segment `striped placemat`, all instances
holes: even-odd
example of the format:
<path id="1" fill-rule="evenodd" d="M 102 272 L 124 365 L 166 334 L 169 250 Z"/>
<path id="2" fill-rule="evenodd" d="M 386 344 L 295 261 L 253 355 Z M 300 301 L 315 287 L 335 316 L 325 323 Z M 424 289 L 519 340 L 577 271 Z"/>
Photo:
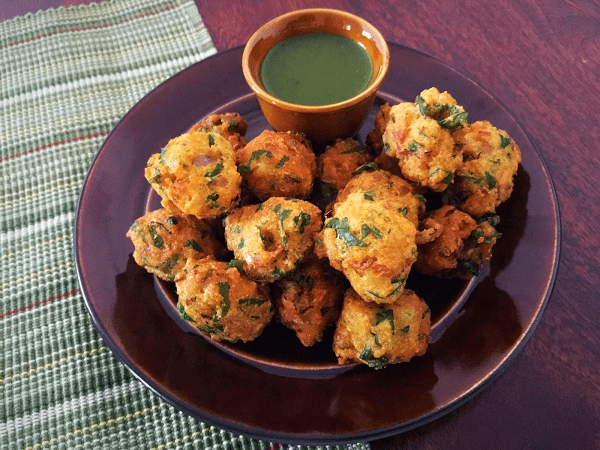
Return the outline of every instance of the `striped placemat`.
<path id="1" fill-rule="evenodd" d="M 159 449 L 184 448 L 221 449 L 282 449 L 288 446 L 235 435 L 191 418 L 156 397 L 118 363 L 95 330 L 85 308 L 78 285 L 72 251 L 74 213 L 79 192 L 92 159 L 117 121 L 146 93 L 173 74 L 217 51 L 192 0 L 109 0 L 101 3 L 44 11 L 0 22 L 0 387 L 0 449 Z M 354 444 L 342 448 L 368 449 L 368 445 Z"/>

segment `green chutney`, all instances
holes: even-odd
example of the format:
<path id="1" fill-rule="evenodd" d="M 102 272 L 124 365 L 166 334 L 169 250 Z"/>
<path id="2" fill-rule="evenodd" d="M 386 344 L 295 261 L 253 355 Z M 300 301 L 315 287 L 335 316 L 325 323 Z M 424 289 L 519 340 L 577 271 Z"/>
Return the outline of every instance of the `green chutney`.
<path id="1" fill-rule="evenodd" d="M 350 38 L 332 33 L 311 33 L 287 38 L 279 42 L 268 51 L 261 65 L 261 82 L 266 91 L 277 98 L 295 104 L 315 106 L 332 104 L 346 100 L 362 92 L 370 84 L 373 74 L 373 65 L 369 55 L 365 48 Z"/>

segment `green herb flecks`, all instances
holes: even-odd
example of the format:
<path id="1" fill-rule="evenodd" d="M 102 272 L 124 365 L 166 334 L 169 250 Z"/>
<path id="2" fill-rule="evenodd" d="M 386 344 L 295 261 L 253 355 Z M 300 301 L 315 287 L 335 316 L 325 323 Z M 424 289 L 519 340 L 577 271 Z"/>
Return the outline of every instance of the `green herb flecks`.
<path id="1" fill-rule="evenodd" d="M 444 184 L 452 184 L 454 180 L 454 174 L 453 172 L 445 171 L 446 172 L 446 176 L 442 179 L 441 183 Z"/>
<path id="2" fill-rule="evenodd" d="M 406 217 L 406 216 L 408 212 L 408 211 L 407 207 L 401 207 L 403 208 L 398 208 L 398 212 L 402 214 L 402 215 Z"/>
<path id="3" fill-rule="evenodd" d="M 351 148 L 340 152 L 341 155 L 344 154 L 360 153 L 362 154 L 366 153 L 366 151 L 364 147 L 360 146 L 355 146 Z"/>
<path id="4" fill-rule="evenodd" d="M 341 222 L 339 218 L 333 218 L 328 221 L 324 226 L 326 228 L 330 228 L 336 230 L 336 237 L 343 240 L 348 247 L 353 246 L 363 247 L 367 247 L 368 244 L 359 239 L 350 232 L 348 217 L 341 218 Z"/>
<path id="5" fill-rule="evenodd" d="M 219 292 L 222 298 L 220 305 L 221 309 L 221 317 L 223 317 L 229 312 L 230 306 L 230 301 L 229 296 L 230 286 L 228 282 L 219 282 Z"/>
<path id="6" fill-rule="evenodd" d="M 459 261 L 459 264 L 460 268 L 469 274 L 476 276 L 479 274 L 481 268 L 480 264 L 474 261 L 470 260 L 462 260 L 464 261 Z"/>
<path id="7" fill-rule="evenodd" d="M 373 190 L 367 190 L 369 191 L 365 191 L 363 195 L 364 195 L 364 199 L 371 201 L 375 201 L 374 200 L 375 191 Z"/>
<path id="8" fill-rule="evenodd" d="M 243 274 L 243 261 L 239 259 L 232 259 L 231 261 L 227 262 L 225 268 L 227 269 L 232 268 L 236 268 L 240 274 Z"/>
<path id="9" fill-rule="evenodd" d="M 489 189 L 493 189 L 497 186 L 497 182 L 494 176 L 487 171 L 485 173 L 485 181 Z"/>
<path id="10" fill-rule="evenodd" d="M 371 367 L 377 370 L 384 368 L 389 362 L 388 356 L 384 355 L 375 359 L 373 351 L 370 346 L 366 345 L 358 357 Z"/>
<path id="11" fill-rule="evenodd" d="M 486 236 L 482 229 L 478 228 L 473 231 L 469 237 L 472 242 L 479 244 L 493 244 L 494 240 L 500 238 L 503 234 L 496 231 L 490 236 Z"/>
<path id="12" fill-rule="evenodd" d="M 167 147 L 166 145 L 161 151 L 160 154 L 160 163 L 164 165 L 166 164 L 164 158 L 166 153 Z"/>
<path id="13" fill-rule="evenodd" d="M 219 208 L 220 206 L 217 201 L 219 197 L 219 194 L 217 193 L 212 193 L 206 197 L 209 204 L 210 204 L 211 208 Z"/>
<path id="14" fill-rule="evenodd" d="M 423 204 L 427 203 L 426 202 L 426 198 L 423 195 L 419 194 L 413 194 L 415 198 L 416 198 Z"/>
<path id="15" fill-rule="evenodd" d="M 373 162 L 369 162 L 369 163 L 364 164 L 358 168 L 355 172 L 352 172 L 352 175 L 355 176 L 360 174 L 364 172 L 369 172 L 378 170 L 378 168 L 377 164 Z"/>
<path id="16" fill-rule="evenodd" d="M 185 242 L 184 247 L 191 248 L 199 252 L 201 252 L 203 251 L 200 245 L 193 239 L 189 239 L 189 240 Z"/>
<path id="17" fill-rule="evenodd" d="M 241 249 L 243 248 L 245 243 L 245 239 L 243 238 L 242 238 L 239 243 L 237 247 L 237 249 Z"/>
<path id="18" fill-rule="evenodd" d="M 214 136 L 211 134 L 208 135 L 209 146 L 213 146 L 215 143 Z"/>
<path id="19" fill-rule="evenodd" d="M 306 227 L 307 226 L 311 223 L 311 218 L 310 214 L 303 212 L 301 212 L 298 216 L 294 217 L 293 222 L 296 227 L 298 227 L 298 231 L 299 235 L 303 235 Z"/>
<path id="20" fill-rule="evenodd" d="M 413 152 L 417 152 L 418 150 L 422 145 L 422 144 L 416 141 L 410 141 L 408 145 L 408 149 Z"/>
<path id="21" fill-rule="evenodd" d="M 243 175 L 249 174 L 251 170 L 250 167 L 253 161 L 257 160 L 260 156 L 264 155 L 269 158 L 273 158 L 273 154 L 271 152 L 264 149 L 262 149 L 253 152 L 247 162 L 239 166 L 238 167 L 238 171 Z"/>
<path id="22" fill-rule="evenodd" d="M 372 225 L 370 226 L 363 224 L 361 230 L 361 239 L 365 238 L 371 234 L 377 239 L 382 239 L 383 235 L 379 229 Z"/>
<path id="23" fill-rule="evenodd" d="M 224 167 L 221 163 L 217 163 L 215 167 L 212 171 L 208 172 L 206 172 L 204 176 L 209 178 L 213 178 L 217 176 L 223 169 Z"/>
<path id="24" fill-rule="evenodd" d="M 184 320 L 188 321 L 189 322 L 195 323 L 195 320 L 190 316 L 189 316 L 185 310 L 183 303 L 179 300 L 177 304 L 177 309 L 180 317 Z"/>
<path id="25" fill-rule="evenodd" d="M 382 347 L 381 343 L 379 342 L 379 338 L 378 334 L 374 333 L 371 330 L 370 333 L 374 338 L 375 343 L 378 347 Z"/>
<path id="26" fill-rule="evenodd" d="M 375 326 L 387 320 L 390 324 L 392 333 L 393 335 L 395 331 L 394 322 L 394 315 L 392 309 L 387 309 L 382 305 L 378 307 L 378 309 L 375 318 Z"/>
<path id="27" fill-rule="evenodd" d="M 468 113 L 465 111 L 463 111 L 454 105 L 449 105 L 448 109 L 450 113 L 450 115 L 444 119 L 438 120 L 438 124 L 443 128 L 450 130 L 453 130 L 464 124 L 468 124 Z"/>
<path id="28" fill-rule="evenodd" d="M 406 325 L 406 326 L 400 329 L 401 333 L 406 334 L 408 334 L 410 329 L 410 325 Z"/>
<path id="29" fill-rule="evenodd" d="M 266 302 L 268 300 L 264 299 L 257 298 L 251 297 L 246 297 L 238 300 L 238 304 L 240 308 L 242 307 L 259 306 Z"/>
<path id="30" fill-rule="evenodd" d="M 163 246 L 164 241 L 163 240 L 156 230 L 155 225 L 150 225 L 148 228 L 149 233 L 155 247 L 161 249 Z"/>
<path id="31" fill-rule="evenodd" d="M 282 168 L 289 159 L 290 158 L 286 155 L 284 155 L 278 162 L 276 166 L 276 168 Z"/>
<path id="32" fill-rule="evenodd" d="M 430 108 L 428 104 L 425 101 L 420 95 L 417 95 L 415 99 L 415 103 L 418 107 L 420 112 L 423 116 L 427 116 Z"/>
<path id="33" fill-rule="evenodd" d="M 166 219 L 169 224 L 173 225 L 177 225 L 178 223 L 178 218 L 174 216 L 170 216 Z"/>
<path id="34" fill-rule="evenodd" d="M 511 142 L 511 139 L 501 134 L 499 134 L 500 138 L 500 148 L 504 148 L 508 146 Z"/>
<path id="35" fill-rule="evenodd" d="M 423 311 L 422 315 L 422 319 L 424 319 L 426 315 L 431 313 L 431 310 L 428 308 L 427 308 Z"/>

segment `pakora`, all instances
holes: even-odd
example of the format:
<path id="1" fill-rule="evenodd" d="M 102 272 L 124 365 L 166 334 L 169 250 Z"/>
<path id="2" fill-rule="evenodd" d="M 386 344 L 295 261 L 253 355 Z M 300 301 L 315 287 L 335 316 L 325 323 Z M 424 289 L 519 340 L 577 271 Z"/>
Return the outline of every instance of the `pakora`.
<path id="1" fill-rule="evenodd" d="M 181 317 L 193 325 L 201 332 L 216 341 L 226 340 L 232 342 L 242 341 L 247 342 L 259 336 L 271 321 L 274 310 L 267 287 L 253 281 L 234 267 L 210 258 L 199 260 L 190 258 L 175 280 L 178 298 L 178 310 Z"/>
<path id="2" fill-rule="evenodd" d="M 145 170 L 145 176 L 151 185 L 167 204 L 171 203 L 184 214 L 193 215 L 200 219 L 218 216 L 233 209 L 240 192 L 241 177 L 237 171 L 235 161 L 235 154 L 229 142 L 223 137 L 216 133 L 195 131 L 186 133 L 171 140 L 162 151 L 151 156 Z"/>
<path id="3" fill-rule="evenodd" d="M 243 261 L 243 269 L 252 279 L 272 281 L 281 278 L 293 270 L 312 252 L 316 234 L 322 227 L 321 211 L 315 205 L 303 200 L 272 197 L 258 205 L 250 205 L 236 209 L 224 219 L 225 237 L 229 249 L 234 252 L 235 258 Z"/>
<path id="4" fill-rule="evenodd" d="M 406 290 L 390 304 L 379 304 L 366 301 L 353 290 L 349 288 L 345 293 L 341 315 L 337 323 L 334 337 L 333 348 L 340 364 L 355 362 L 366 364 L 376 369 L 381 369 L 387 365 L 409 361 L 412 357 L 424 354 L 430 341 L 430 320 L 431 314 L 427 304 L 412 291 Z"/>

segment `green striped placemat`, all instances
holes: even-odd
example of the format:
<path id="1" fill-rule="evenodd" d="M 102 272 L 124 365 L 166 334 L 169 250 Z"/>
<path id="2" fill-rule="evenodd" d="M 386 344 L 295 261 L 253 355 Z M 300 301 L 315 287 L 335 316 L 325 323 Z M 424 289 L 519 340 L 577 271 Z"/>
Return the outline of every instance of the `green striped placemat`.
<path id="1" fill-rule="evenodd" d="M 184 448 L 219 449 L 282 449 L 288 446 L 238 436 L 194 420 L 153 395 L 121 365 L 103 343 L 87 314 L 77 281 L 72 252 L 73 225 L 76 202 L 89 165 L 109 132 L 126 112 L 149 91 L 170 76 L 217 51 L 192 0 L 111 0 L 100 3 L 38 12 L 0 23 L 0 339 L 0 449 L 159 449 Z M 354 444 L 342 448 L 369 449 L 368 445 Z"/>

